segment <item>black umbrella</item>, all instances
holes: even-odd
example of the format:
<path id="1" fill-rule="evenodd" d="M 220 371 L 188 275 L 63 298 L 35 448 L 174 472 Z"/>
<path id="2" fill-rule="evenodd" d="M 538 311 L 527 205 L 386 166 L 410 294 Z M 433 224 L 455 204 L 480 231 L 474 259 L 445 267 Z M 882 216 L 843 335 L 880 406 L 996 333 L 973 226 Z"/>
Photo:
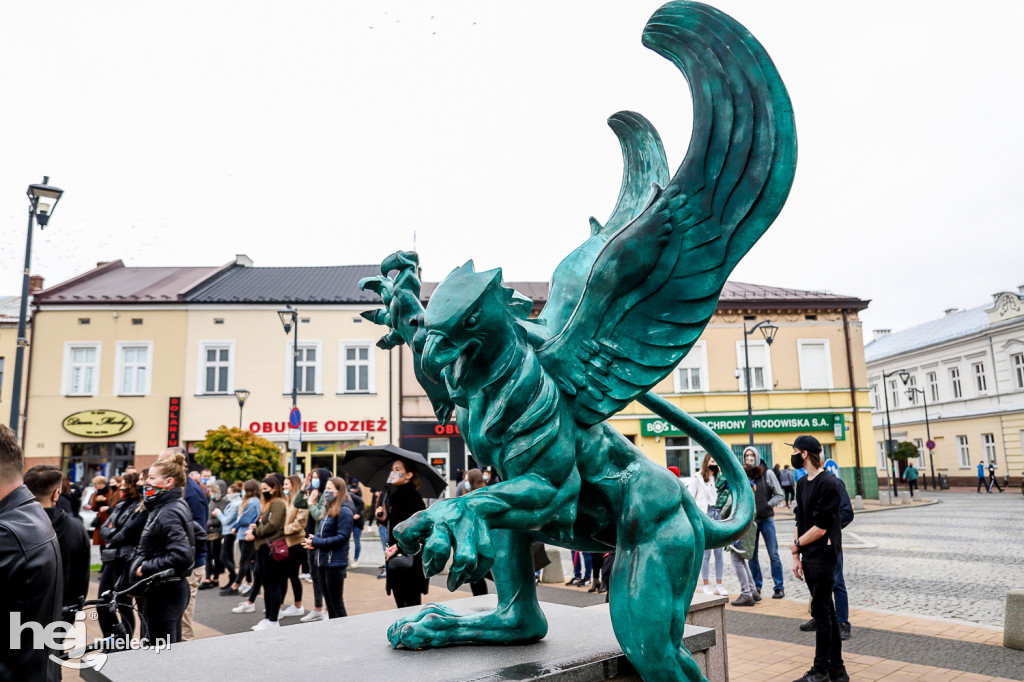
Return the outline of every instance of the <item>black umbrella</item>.
<path id="1" fill-rule="evenodd" d="M 376 490 L 384 490 L 394 460 L 402 459 L 408 469 L 416 473 L 420 481 L 419 492 L 424 498 L 438 498 L 447 487 L 447 482 L 427 461 L 421 454 L 403 449 L 391 444 L 378 446 L 374 445 L 353 447 L 347 450 L 341 468 L 351 475 L 356 477 L 365 485 Z"/>

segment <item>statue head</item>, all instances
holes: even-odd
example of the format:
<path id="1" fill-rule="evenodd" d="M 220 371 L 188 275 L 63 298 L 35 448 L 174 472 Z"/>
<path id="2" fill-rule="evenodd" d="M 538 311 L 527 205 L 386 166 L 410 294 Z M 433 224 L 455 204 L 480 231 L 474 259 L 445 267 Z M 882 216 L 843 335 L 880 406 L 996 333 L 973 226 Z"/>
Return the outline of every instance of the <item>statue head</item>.
<path id="1" fill-rule="evenodd" d="M 455 270 L 439 285 L 430 298 L 425 315 L 426 341 L 420 358 L 423 372 L 434 381 L 439 381 L 444 368 L 452 366 L 451 381 L 455 387 L 475 363 L 485 362 L 498 358 L 519 332 L 516 320 L 528 317 L 533 302 L 502 283 L 501 268 L 477 273 L 471 260 L 464 265 Z"/>

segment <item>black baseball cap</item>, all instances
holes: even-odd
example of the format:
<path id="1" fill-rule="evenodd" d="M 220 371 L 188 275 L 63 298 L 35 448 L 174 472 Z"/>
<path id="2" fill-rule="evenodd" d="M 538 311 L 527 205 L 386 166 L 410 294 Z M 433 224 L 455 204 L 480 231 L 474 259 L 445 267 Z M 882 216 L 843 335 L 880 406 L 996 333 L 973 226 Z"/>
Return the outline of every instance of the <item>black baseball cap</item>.
<path id="1" fill-rule="evenodd" d="M 822 451 L 822 447 L 820 443 L 815 437 L 808 435 L 802 435 L 797 437 L 793 443 L 785 443 L 801 451 L 812 452 L 819 455 Z"/>

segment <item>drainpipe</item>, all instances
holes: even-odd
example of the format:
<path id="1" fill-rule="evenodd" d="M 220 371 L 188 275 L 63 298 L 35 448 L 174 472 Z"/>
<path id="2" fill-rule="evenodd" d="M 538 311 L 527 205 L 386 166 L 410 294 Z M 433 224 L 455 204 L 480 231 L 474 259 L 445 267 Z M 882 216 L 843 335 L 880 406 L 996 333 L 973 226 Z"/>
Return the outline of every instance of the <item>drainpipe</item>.
<path id="1" fill-rule="evenodd" d="M 859 425 L 858 421 L 856 391 L 852 358 L 850 331 L 848 311 L 843 308 L 842 313 L 850 393 L 851 403 L 855 457 L 855 475 L 857 494 L 864 497 L 864 490 L 862 478 L 862 470 Z"/>

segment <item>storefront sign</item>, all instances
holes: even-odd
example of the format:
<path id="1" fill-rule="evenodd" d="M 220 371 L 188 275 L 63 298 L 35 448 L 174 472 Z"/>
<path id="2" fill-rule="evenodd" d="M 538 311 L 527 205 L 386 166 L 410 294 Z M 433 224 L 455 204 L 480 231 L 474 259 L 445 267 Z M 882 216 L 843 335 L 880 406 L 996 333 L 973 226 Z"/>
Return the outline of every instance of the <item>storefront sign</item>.
<path id="1" fill-rule="evenodd" d="M 134 424 L 133 418 L 121 412 L 110 410 L 98 409 L 78 412 L 68 416 L 63 421 L 62 425 L 65 430 L 75 435 L 92 438 L 100 438 L 120 435 L 130 430 Z"/>
<path id="2" fill-rule="evenodd" d="M 181 397 L 171 397 L 169 400 L 169 407 L 168 428 L 167 443 L 168 447 L 174 447 L 179 446 L 180 430 L 180 421 Z"/>
<path id="3" fill-rule="evenodd" d="M 461 434 L 457 425 L 454 421 L 447 424 L 441 424 L 437 422 L 416 422 L 408 421 L 402 423 L 402 433 L 403 437 L 426 437 L 431 438 L 438 437 L 461 438 Z"/>
<path id="4" fill-rule="evenodd" d="M 776 433 L 832 431 L 836 440 L 845 440 L 845 423 L 843 414 L 825 413 L 811 414 L 783 414 L 755 416 L 753 422 L 755 433 Z M 747 416 L 691 415 L 718 434 L 747 433 L 749 429 Z M 642 436 L 679 436 L 687 435 L 661 418 L 642 419 L 641 432 Z"/>
<path id="5" fill-rule="evenodd" d="M 367 432 L 382 432 L 388 430 L 388 420 L 383 418 L 376 419 L 346 420 L 311 421 L 307 420 L 301 422 L 301 432 L 309 434 L 324 433 Z M 269 436 L 276 434 L 287 435 L 290 429 L 289 421 L 252 421 L 248 429 L 254 433 Z"/>

